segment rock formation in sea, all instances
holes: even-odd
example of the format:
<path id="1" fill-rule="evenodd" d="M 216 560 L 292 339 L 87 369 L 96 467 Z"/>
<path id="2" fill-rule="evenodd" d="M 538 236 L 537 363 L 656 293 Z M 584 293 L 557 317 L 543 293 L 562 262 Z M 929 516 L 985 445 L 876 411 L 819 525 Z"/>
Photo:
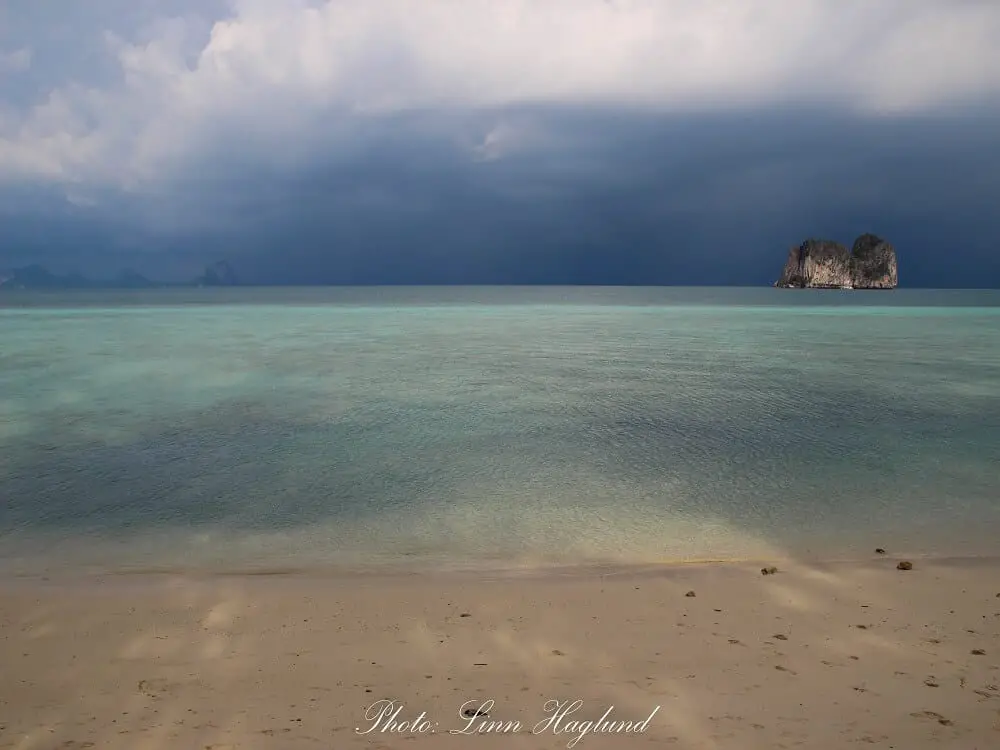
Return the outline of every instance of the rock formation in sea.
<path id="1" fill-rule="evenodd" d="M 864 234 L 856 239 L 851 250 L 840 244 L 829 240 L 810 239 L 791 249 L 782 273 L 775 286 L 785 288 L 843 288 L 866 289 L 892 289 L 898 285 L 897 257 L 892 245 L 873 234 Z"/>
<path id="2" fill-rule="evenodd" d="M 853 284 L 855 288 L 892 289 L 898 285 L 898 266 L 896 253 L 892 245 L 874 234 L 866 233 L 856 239 L 852 248 L 852 257 L 854 280 Z"/>
<path id="3" fill-rule="evenodd" d="M 204 274 L 196 281 L 199 285 L 210 286 L 233 286 L 239 284 L 238 279 L 231 265 L 225 260 L 221 260 L 206 267 Z"/>

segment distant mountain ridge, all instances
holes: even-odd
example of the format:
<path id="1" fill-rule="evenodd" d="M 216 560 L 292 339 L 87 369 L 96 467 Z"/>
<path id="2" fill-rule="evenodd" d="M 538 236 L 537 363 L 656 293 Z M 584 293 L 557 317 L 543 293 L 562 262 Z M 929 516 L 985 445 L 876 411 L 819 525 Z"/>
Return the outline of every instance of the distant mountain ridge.
<path id="1" fill-rule="evenodd" d="M 238 277 L 228 261 L 222 260 L 208 265 L 203 274 L 190 282 L 170 283 L 153 281 L 132 269 L 124 269 L 116 276 L 110 279 L 90 279 L 78 273 L 63 275 L 53 273 L 40 264 L 32 264 L 0 272 L 0 291 L 40 289 L 141 289 L 198 286 L 234 286 L 239 284 Z"/>
<path id="2" fill-rule="evenodd" d="M 238 277 L 230 264 L 225 260 L 221 260 L 207 266 L 203 274 L 197 279 L 195 283 L 200 286 L 235 286 L 239 284 Z"/>

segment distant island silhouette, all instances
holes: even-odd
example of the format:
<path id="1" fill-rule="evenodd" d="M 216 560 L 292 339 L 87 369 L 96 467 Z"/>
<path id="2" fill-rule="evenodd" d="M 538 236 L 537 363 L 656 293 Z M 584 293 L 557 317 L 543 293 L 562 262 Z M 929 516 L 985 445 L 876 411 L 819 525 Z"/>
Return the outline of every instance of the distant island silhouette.
<path id="1" fill-rule="evenodd" d="M 0 272 L 0 291 L 41 289 L 59 290 L 80 289 L 148 289 L 157 288 L 237 286 L 240 282 L 238 276 L 227 260 L 221 260 L 209 265 L 201 275 L 187 282 L 175 282 L 171 283 L 154 281 L 131 269 L 125 269 L 112 279 L 90 279 L 78 273 L 63 275 L 55 274 L 40 264 L 33 264 Z"/>

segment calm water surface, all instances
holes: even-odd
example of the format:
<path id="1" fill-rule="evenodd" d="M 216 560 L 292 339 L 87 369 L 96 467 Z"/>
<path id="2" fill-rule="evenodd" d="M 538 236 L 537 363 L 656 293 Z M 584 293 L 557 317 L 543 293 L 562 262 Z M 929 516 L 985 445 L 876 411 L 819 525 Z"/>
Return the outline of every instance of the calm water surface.
<path id="1" fill-rule="evenodd" d="M 910 554 L 999 554 L 1000 545 L 1000 292 L 820 292 L 764 289 L 346 288 L 0 294 L 0 566 L 19 571 L 131 567 L 235 569 L 314 565 L 492 566 L 802 555 L 816 557 L 866 557 L 875 545 Z"/>

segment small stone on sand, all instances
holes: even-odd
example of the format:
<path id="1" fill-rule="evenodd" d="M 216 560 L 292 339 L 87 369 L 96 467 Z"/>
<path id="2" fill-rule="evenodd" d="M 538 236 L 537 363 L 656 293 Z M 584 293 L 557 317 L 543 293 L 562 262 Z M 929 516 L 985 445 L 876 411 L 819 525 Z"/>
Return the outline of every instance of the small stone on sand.
<path id="1" fill-rule="evenodd" d="M 696 595 L 696 593 L 692 590 L 690 591 L 689 591 L 684 595 L 687 597 L 695 597 Z"/>
<path id="2" fill-rule="evenodd" d="M 897 569 L 903 571 L 907 571 L 912 570 L 913 566 L 912 562 L 906 561 L 900 561 L 897 565 Z"/>
<path id="3" fill-rule="evenodd" d="M 771 567 L 766 567 L 761 569 L 762 575 L 773 575 L 777 573 L 777 568 L 773 566 L 769 566 Z"/>
<path id="4" fill-rule="evenodd" d="M 875 548 L 875 553 L 879 555 L 885 555 L 887 551 L 883 548 Z"/>

